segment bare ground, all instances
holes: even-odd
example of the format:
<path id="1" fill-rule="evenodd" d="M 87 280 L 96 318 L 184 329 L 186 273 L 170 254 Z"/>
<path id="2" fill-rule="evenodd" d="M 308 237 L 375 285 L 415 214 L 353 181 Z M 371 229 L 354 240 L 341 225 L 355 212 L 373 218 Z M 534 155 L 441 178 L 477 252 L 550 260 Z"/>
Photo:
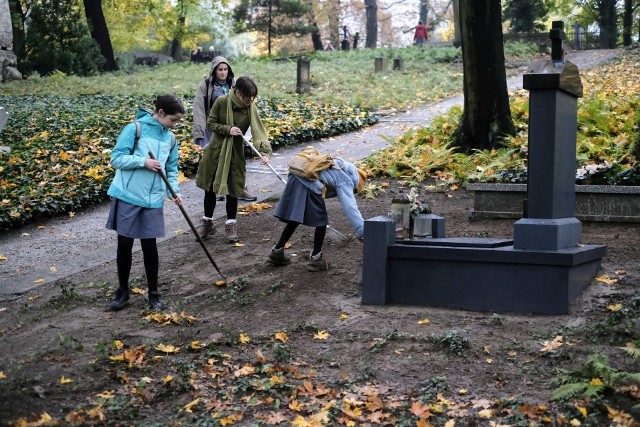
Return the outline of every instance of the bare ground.
<path id="1" fill-rule="evenodd" d="M 225 244 L 221 231 L 206 244 L 223 273 L 236 280 L 220 287 L 214 284 L 220 278 L 189 230 L 160 244 L 162 294 L 169 305 L 166 314 L 176 313 L 173 325 L 148 321 L 144 295 L 133 295 L 131 306 L 117 313 L 103 311 L 117 285 L 115 263 L 108 263 L 46 286 L 15 301 L 0 303 L 0 373 L 0 424 L 10 424 L 30 415 L 32 422 L 43 421 L 45 412 L 61 425 L 419 425 L 568 425 L 638 425 L 638 412 L 631 407 L 640 403 L 638 386 L 605 390 L 601 397 L 551 403 L 550 396 L 562 371 L 581 368 L 589 354 L 606 354 L 608 366 L 623 372 L 639 372 L 639 363 L 618 348 L 638 338 L 640 305 L 637 224 L 584 223 L 583 243 L 609 245 L 599 276 L 617 280 L 612 285 L 595 279 L 572 306 L 569 315 L 551 316 L 504 313 L 483 313 L 413 306 L 365 306 L 360 303 L 362 251 L 336 201 L 327 201 L 332 225 L 348 236 L 347 240 L 328 239 L 324 249 L 332 265 L 328 272 L 307 273 L 304 258 L 312 246 L 312 229 L 301 227 L 291 240 L 292 264 L 273 268 L 264 261 L 282 228 L 269 208 L 239 218 L 240 246 Z M 423 188 L 421 198 L 430 203 L 435 213 L 447 219 L 447 236 L 512 237 L 513 220 L 468 221 L 473 195 L 463 190 L 427 193 Z M 385 179 L 390 185 L 377 198 L 357 200 L 365 219 L 386 214 L 399 182 Z M 146 289 L 141 253 L 134 254 L 133 285 Z M 153 349 L 160 344 L 181 347 L 177 354 Z M 551 351 L 540 350 L 559 335 L 563 343 Z M 111 246 L 99 250 L 115 252 L 115 235 Z"/>

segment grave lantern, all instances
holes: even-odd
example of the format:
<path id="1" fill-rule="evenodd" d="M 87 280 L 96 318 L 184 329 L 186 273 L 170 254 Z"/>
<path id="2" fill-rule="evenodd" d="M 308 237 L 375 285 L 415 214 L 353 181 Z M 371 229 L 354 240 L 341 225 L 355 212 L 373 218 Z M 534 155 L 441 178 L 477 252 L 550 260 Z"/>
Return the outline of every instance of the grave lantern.
<path id="1" fill-rule="evenodd" d="M 403 192 L 399 192 L 392 200 L 391 216 L 395 223 L 395 238 L 403 240 L 409 238 L 410 218 L 410 200 L 408 195 Z"/>

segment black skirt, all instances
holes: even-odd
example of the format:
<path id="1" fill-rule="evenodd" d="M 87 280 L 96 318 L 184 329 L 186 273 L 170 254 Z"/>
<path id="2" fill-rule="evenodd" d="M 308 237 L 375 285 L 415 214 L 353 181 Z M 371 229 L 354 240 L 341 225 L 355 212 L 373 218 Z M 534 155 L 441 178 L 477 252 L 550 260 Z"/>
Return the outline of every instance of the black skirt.
<path id="1" fill-rule="evenodd" d="M 319 227 L 328 225 L 328 217 L 324 201 L 320 194 L 317 194 L 311 191 L 297 178 L 289 173 L 288 182 L 284 190 L 274 213 L 274 216 L 281 220 L 286 222 L 291 221 L 312 227 Z"/>

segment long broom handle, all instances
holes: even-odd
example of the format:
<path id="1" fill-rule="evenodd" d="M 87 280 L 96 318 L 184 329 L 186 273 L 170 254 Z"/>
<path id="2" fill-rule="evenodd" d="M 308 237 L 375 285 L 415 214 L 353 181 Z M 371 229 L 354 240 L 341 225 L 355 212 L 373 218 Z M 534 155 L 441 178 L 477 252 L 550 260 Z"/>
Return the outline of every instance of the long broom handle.
<path id="1" fill-rule="evenodd" d="M 181 203 L 178 207 L 179 207 L 183 215 L 197 239 L 207 256 L 210 261 L 222 278 L 226 280 L 226 278 L 221 272 L 216 263 L 212 257 L 198 232 L 187 213 Z M 161 177 L 165 183 L 171 194 L 174 199 L 178 196 L 177 195 L 168 180 L 166 176 L 162 170 L 158 170 L 157 172 Z M 148 154 L 150 158 L 155 160 L 153 153 L 149 150 Z"/>
<path id="2" fill-rule="evenodd" d="M 242 136 L 242 137 L 246 145 L 249 146 L 252 151 L 262 160 L 264 160 L 264 158 L 250 141 L 243 135 Z M 267 163 L 267 165 L 276 176 L 277 176 L 286 186 L 287 182 L 273 167 L 270 163 Z"/>

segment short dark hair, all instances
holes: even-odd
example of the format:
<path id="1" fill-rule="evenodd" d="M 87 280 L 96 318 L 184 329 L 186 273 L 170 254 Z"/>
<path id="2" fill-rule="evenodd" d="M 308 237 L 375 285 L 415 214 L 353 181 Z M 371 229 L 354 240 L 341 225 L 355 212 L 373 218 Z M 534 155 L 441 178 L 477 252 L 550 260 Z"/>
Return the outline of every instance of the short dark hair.
<path id="1" fill-rule="evenodd" d="M 159 111 L 161 109 L 168 115 L 173 115 L 178 113 L 185 114 L 185 108 L 182 102 L 176 95 L 170 94 L 166 94 L 157 96 L 155 103 L 155 111 Z"/>
<path id="2" fill-rule="evenodd" d="M 242 76 L 236 81 L 235 88 L 244 95 L 248 97 L 256 97 L 258 94 L 258 88 L 254 80 L 247 76 Z"/>

